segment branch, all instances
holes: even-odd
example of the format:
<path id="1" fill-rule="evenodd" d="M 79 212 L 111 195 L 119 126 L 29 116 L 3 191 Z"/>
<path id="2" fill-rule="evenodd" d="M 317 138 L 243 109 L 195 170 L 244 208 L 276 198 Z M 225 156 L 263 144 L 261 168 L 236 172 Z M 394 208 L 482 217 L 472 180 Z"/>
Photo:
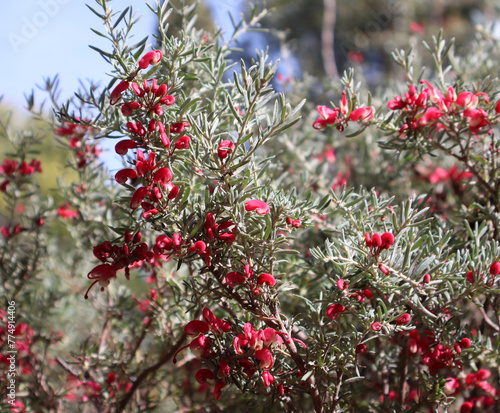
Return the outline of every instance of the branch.
<path id="1" fill-rule="evenodd" d="M 168 362 L 182 345 L 187 335 L 183 333 L 175 344 L 164 352 L 160 357 L 157 363 L 145 369 L 137 378 L 133 384 L 131 388 L 125 395 L 118 404 L 114 412 L 119 413 L 123 412 L 136 390 L 138 389 L 141 384 L 150 374 L 155 372 L 161 367 Z"/>
<path id="2" fill-rule="evenodd" d="M 324 68 L 326 75 L 336 81 L 339 77 L 335 60 L 334 45 L 334 32 L 336 17 L 336 0 L 323 0 L 324 6 L 323 22 L 321 35 L 322 51 L 322 56 Z"/>

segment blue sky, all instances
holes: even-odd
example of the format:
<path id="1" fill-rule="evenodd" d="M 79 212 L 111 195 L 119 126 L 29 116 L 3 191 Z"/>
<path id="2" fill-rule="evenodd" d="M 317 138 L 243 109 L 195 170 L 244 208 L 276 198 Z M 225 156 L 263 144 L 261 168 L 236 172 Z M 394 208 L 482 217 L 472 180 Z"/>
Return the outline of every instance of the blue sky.
<path id="1" fill-rule="evenodd" d="M 42 85 L 45 78 L 59 74 L 62 100 L 69 97 L 79 88 L 79 80 L 90 79 L 107 83 L 110 79 L 106 74 L 110 68 L 98 53 L 89 48 L 89 44 L 109 50 L 108 42 L 92 32 L 91 27 L 103 32 L 101 21 L 86 7 L 86 2 L 96 9 L 100 7 L 92 0 L 85 1 L 75 0 L 22 0 L 21 2 L 3 1 L 0 7 L 0 48 L 3 64 L 0 65 L 0 95 L 3 95 L 3 103 L 17 107 L 21 113 L 26 115 L 24 94 L 30 93 L 32 89 L 37 89 L 35 85 Z M 155 17 L 143 1 L 123 0 L 113 0 L 110 4 L 114 10 L 122 10 L 131 4 L 138 15 L 144 15 L 135 28 L 135 41 L 151 34 L 155 26 Z M 217 23 L 223 28 L 230 27 L 227 11 L 237 15 L 239 0 L 210 0 L 208 4 Z M 36 94 L 39 103 L 45 96 L 39 89 Z"/>
<path id="2" fill-rule="evenodd" d="M 95 8 L 99 7 L 93 1 L 65 0 L 22 0 L 22 2 L 4 1 L 0 7 L 0 47 L 3 63 L 0 67 L 0 94 L 4 96 L 4 102 L 20 107 L 25 105 L 24 93 L 29 93 L 36 84 L 42 84 L 44 78 L 59 74 L 63 97 L 69 97 L 78 87 L 78 79 L 109 80 L 106 74 L 109 67 L 99 55 L 88 47 L 89 44 L 108 49 L 106 41 L 92 32 L 89 27 L 101 30 L 102 25 L 99 19 L 86 7 L 85 2 Z M 116 10 L 122 10 L 132 3 L 137 14 L 144 15 L 136 27 L 136 41 L 152 32 L 156 18 L 142 1 L 122 0 L 114 0 L 109 4 Z M 210 7 L 217 22 L 223 27 L 228 27 L 227 11 L 237 14 L 239 0 L 210 0 Z"/>

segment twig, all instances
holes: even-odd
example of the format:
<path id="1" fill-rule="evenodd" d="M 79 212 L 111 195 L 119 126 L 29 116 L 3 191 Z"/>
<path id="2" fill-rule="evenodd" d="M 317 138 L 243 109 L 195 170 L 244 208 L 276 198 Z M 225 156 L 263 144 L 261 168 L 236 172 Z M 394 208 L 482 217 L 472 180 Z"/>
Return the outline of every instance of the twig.
<path id="1" fill-rule="evenodd" d="M 142 383 L 150 374 L 155 372 L 170 360 L 181 346 L 186 338 L 186 334 L 184 332 L 175 344 L 164 352 L 160 357 L 157 363 L 145 369 L 137 378 L 134 382 L 131 388 L 124 396 L 120 401 L 117 406 L 114 412 L 119 413 L 123 412 L 131 398 Z"/>
<path id="2" fill-rule="evenodd" d="M 339 78 L 338 72 L 335 60 L 334 45 L 334 31 L 336 19 L 336 0 L 323 0 L 324 6 L 323 21 L 321 37 L 322 49 L 322 56 L 325 73 L 330 78 L 334 80 Z"/>

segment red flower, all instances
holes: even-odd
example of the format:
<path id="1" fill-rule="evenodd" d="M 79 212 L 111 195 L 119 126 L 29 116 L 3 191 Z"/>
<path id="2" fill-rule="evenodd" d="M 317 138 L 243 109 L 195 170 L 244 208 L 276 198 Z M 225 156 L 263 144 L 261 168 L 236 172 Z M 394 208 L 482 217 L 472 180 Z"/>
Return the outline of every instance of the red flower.
<path id="1" fill-rule="evenodd" d="M 337 280 L 337 285 L 340 290 L 346 290 L 347 292 L 348 288 L 347 283 L 342 279 L 338 279 L 340 280 Z"/>
<path id="2" fill-rule="evenodd" d="M 381 331 L 382 327 L 382 324 L 378 322 L 374 322 L 373 324 L 372 322 L 371 329 L 376 332 L 377 332 Z"/>
<path id="3" fill-rule="evenodd" d="M 331 304 L 327 309 L 327 317 L 331 319 L 331 320 L 335 320 L 339 318 L 340 314 L 345 311 L 345 307 L 343 305 L 337 304 Z"/>
<path id="4" fill-rule="evenodd" d="M 195 376 L 196 381 L 200 384 L 202 385 L 207 384 L 207 380 L 213 380 L 214 378 L 213 373 L 211 370 L 207 369 L 201 369 L 199 370 L 198 370 Z"/>
<path id="5" fill-rule="evenodd" d="M 126 155 L 129 149 L 133 149 L 136 148 L 136 142 L 133 140 L 122 140 L 115 145 L 115 152 L 120 155 Z"/>
<path id="6" fill-rule="evenodd" d="M 126 102 L 128 103 L 124 103 L 121 107 L 121 111 L 123 115 L 127 116 L 131 116 L 133 113 L 133 111 L 139 109 L 141 106 L 139 102 Z"/>
<path id="7" fill-rule="evenodd" d="M 214 390 L 214 398 L 217 400 L 219 400 L 221 396 L 222 390 L 225 386 L 225 384 L 222 380 L 218 380 L 216 383 Z"/>
<path id="8" fill-rule="evenodd" d="M 87 290 L 84 298 L 88 300 L 88 294 L 91 288 L 98 282 L 101 286 L 101 291 L 104 291 L 104 287 L 108 286 L 111 280 L 112 279 L 116 279 L 116 272 L 118 268 L 114 265 L 108 264 L 100 264 L 93 269 L 88 273 L 87 278 L 91 280 L 94 280 Z"/>
<path id="9" fill-rule="evenodd" d="M 134 193 L 131 200 L 130 207 L 132 209 L 136 209 L 141 205 L 143 198 L 147 195 L 148 191 L 149 190 L 145 187 L 139 187 Z"/>
<path id="10" fill-rule="evenodd" d="M 115 179 L 117 183 L 122 184 L 126 183 L 127 179 L 129 178 L 132 180 L 136 178 L 137 177 L 137 173 L 135 170 L 131 169 L 122 169 L 115 174 Z"/>
<path id="11" fill-rule="evenodd" d="M 468 338 L 463 338 L 460 342 L 460 346 L 462 349 L 466 349 L 471 347 L 471 340 Z"/>
<path id="12" fill-rule="evenodd" d="M 499 275 L 500 273 L 500 262 L 495 262 L 491 264 L 490 269 L 490 274 L 493 276 Z"/>
<path id="13" fill-rule="evenodd" d="M 466 274 L 466 278 L 468 282 L 472 284 L 473 282 L 474 284 L 475 280 L 474 275 L 472 271 L 470 271 Z"/>
<path id="14" fill-rule="evenodd" d="M 140 69 L 146 69 L 149 65 L 153 65 L 153 66 L 157 64 L 161 61 L 162 57 L 162 52 L 159 50 L 155 50 L 157 51 L 152 51 L 148 52 L 140 59 L 139 64 Z"/>
<path id="15" fill-rule="evenodd" d="M 122 80 L 113 90 L 111 93 L 110 98 L 110 105 L 114 105 L 120 101 L 122 97 L 122 93 L 126 90 L 127 90 L 129 86 L 129 82 Z"/>
<path id="16" fill-rule="evenodd" d="M 268 204 L 263 201 L 259 200 L 252 200 L 245 203 L 245 210 L 248 211 L 253 211 L 255 210 L 257 214 L 262 216 L 268 214 L 270 211 Z"/>
<path id="17" fill-rule="evenodd" d="M 159 169 L 154 173 L 153 180 L 155 183 L 160 182 L 164 184 L 166 184 L 170 182 L 172 178 L 172 176 L 171 172 L 168 168 L 164 167 L 163 167 Z"/>
<path id="18" fill-rule="evenodd" d="M 245 282 L 245 277 L 243 274 L 236 272 L 231 272 L 226 275 L 226 282 L 229 286 L 233 287 L 237 285 Z"/>
<path id="19" fill-rule="evenodd" d="M 202 254 L 204 253 L 206 249 L 206 245 L 205 242 L 204 242 L 200 240 L 200 241 L 195 242 L 191 247 L 190 245 L 190 251 L 195 252 L 201 255 Z"/>
<path id="20" fill-rule="evenodd" d="M 259 276 L 257 282 L 259 285 L 266 284 L 271 287 L 273 287 L 276 283 L 276 281 L 274 277 L 270 274 L 265 273 L 260 275 Z"/>
<path id="21" fill-rule="evenodd" d="M 191 141 L 191 138 L 187 136 L 181 136 L 175 143 L 175 148 L 178 149 L 188 149 Z"/>
<path id="22" fill-rule="evenodd" d="M 405 313 L 398 318 L 396 322 L 397 325 L 404 325 L 408 324 L 411 320 L 411 318 L 410 314 L 406 313 Z"/>
<path id="23" fill-rule="evenodd" d="M 360 345 L 357 345 L 355 350 L 356 354 L 365 354 L 367 352 L 367 348 L 366 345 L 362 344 L 358 344 Z"/>

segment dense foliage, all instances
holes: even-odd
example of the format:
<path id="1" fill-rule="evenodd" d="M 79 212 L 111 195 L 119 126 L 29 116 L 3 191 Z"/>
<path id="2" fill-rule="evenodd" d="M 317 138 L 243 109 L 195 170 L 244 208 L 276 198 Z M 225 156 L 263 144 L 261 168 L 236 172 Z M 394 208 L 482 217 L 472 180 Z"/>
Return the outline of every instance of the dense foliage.
<path id="1" fill-rule="evenodd" d="M 40 110 L 33 95 L 28 102 L 35 118 L 47 120 L 56 138 L 67 150 L 75 178 L 70 184 L 61 180 L 57 198 L 42 195 L 33 177 L 45 172 L 37 157 L 37 138 L 2 121 L 1 135 L 11 141 L 13 150 L 0 164 L 0 187 L 5 218 L 0 239 L 0 291 L 5 303 L 0 330 L 1 360 L 6 368 L 0 379 L 5 411 L 29 412 L 258 411 L 323 412 L 432 411 L 493 412 L 499 409 L 500 255 L 499 101 L 495 71 L 500 52 L 498 41 L 486 28 L 478 29 L 472 53 L 461 56 L 440 33 L 416 50 L 397 50 L 392 56 L 406 79 L 372 92 L 348 70 L 339 81 L 312 78 L 278 80 L 283 93 L 275 92 L 272 82 L 280 62 L 270 62 L 265 50 L 257 53 L 251 65 L 230 63 L 233 40 L 256 27 L 268 11 L 255 7 L 248 20 L 235 24 L 231 39 L 195 28 L 196 6 L 171 7 L 166 2 L 150 8 L 158 19 L 157 37 L 133 41 L 135 16 L 131 8 L 114 12 L 106 0 L 89 7 L 104 25 L 93 32 L 109 40 L 109 50 L 94 49 L 111 65 L 109 85 L 92 85 L 65 104 L 57 101 L 57 82 L 47 81 L 46 87 L 54 108 L 52 118 Z M 109 173 L 100 158 L 100 139 L 115 139 L 115 152 L 123 157 L 123 168 Z M 431 56 L 435 70 L 423 72 L 422 55 Z M 171 36 L 167 25 L 173 15 L 180 25 Z"/>

